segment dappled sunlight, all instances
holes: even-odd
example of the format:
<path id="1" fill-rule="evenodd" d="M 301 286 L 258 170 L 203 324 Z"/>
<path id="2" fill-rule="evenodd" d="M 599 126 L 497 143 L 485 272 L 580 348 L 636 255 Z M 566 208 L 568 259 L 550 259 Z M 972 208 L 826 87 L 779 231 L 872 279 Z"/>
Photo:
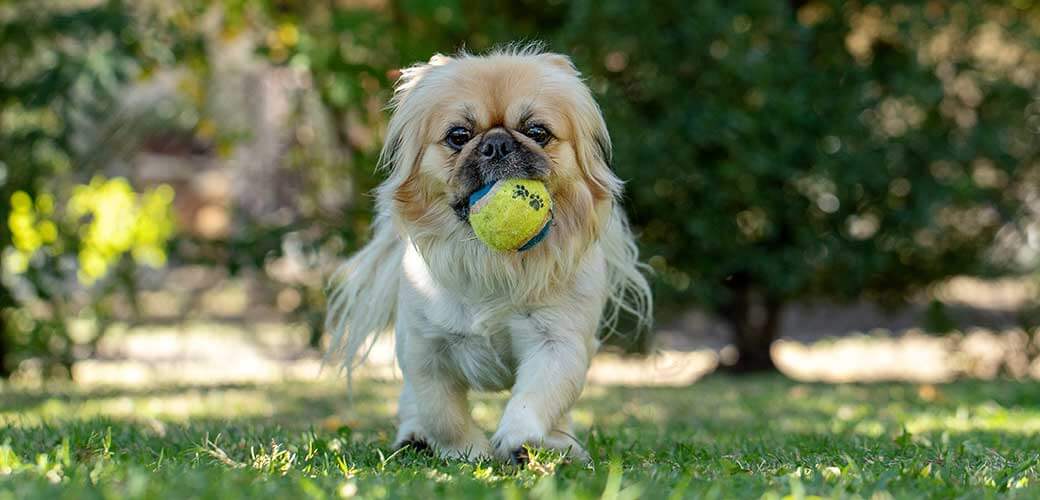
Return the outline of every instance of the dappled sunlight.
<path id="1" fill-rule="evenodd" d="M 712 374 L 719 361 L 714 351 L 661 351 L 645 357 L 603 353 L 594 360 L 586 388 L 572 415 L 578 436 L 591 436 L 605 428 L 627 428 L 663 441 L 678 433 L 697 443 L 706 443 L 739 427 L 750 433 L 891 440 L 906 432 L 915 435 L 969 436 L 979 433 L 1040 434 L 1040 407 L 1029 403 L 1030 383 L 1005 380 L 941 383 L 968 374 L 988 380 L 1010 371 L 1008 360 L 1024 339 L 1020 331 L 993 333 L 982 330 L 942 337 L 913 333 L 899 337 L 877 334 L 825 340 L 806 344 L 784 339 L 773 348 L 780 368 L 794 380 L 775 377 L 736 379 Z M 0 388 L 0 423 L 22 426 L 107 419 L 137 424 L 150 428 L 194 422 L 253 422 L 335 433 L 347 428 L 356 435 L 385 442 L 391 438 L 401 381 L 394 361 L 392 336 L 377 340 L 367 364 L 356 372 L 353 399 L 347 393 L 347 382 L 335 367 L 327 366 L 300 341 L 300 332 L 275 323 L 245 326 L 193 323 L 176 327 L 131 328 L 119 331 L 100 344 L 100 357 L 73 365 L 74 383 L 43 382 L 28 376 Z M 490 433 L 497 426 L 508 394 L 473 394 L 470 408 L 478 424 Z M 896 379 L 915 383 L 869 383 Z M 806 382 L 825 379 L 836 385 Z"/>
<path id="2" fill-rule="evenodd" d="M 977 378 L 992 379 L 1004 373 L 1017 378 L 1040 378 L 1040 358 L 1030 360 L 1027 348 L 1030 341 L 1029 334 L 1020 329 L 997 332 L 981 329 L 941 336 L 929 335 L 919 330 L 913 329 L 900 336 L 893 336 L 888 332 L 880 331 L 870 335 L 855 335 L 806 343 L 790 340 L 778 340 L 771 350 L 778 366 L 786 375 L 799 380 L 829 382 L 833 383 L 883 381 L 942 382 L 965 376 Z"/>
<path id="3" fill-rule="evenodd" d="M 734 427 L 757 429 L 764 434 L 772 433 L 845 436 L 862 436 L 873 439 L 893 439 L 904 432 L 928 434 L 947 432 L 968 435 L 975 431 L 1000 432 L 1034 435 L 1040 432 L 1040 406 L 1030 403 L 1031 382 L 964 383 L 944 385 L 873 384 L 831 385 L 807 384 L 774 378 L 748 380 L 713 377 L 687 388 L 674 389 L 627 387 L 594 387 L 586 391 L 575 413 L 575 422 L 582 427 L 626 426 L 633 423 L 662 431 L 682 429 L 686 432 L 718 433 Z M 732 391 L 732 383 L 737 383 L 740 390 Z"/>
<path id="4" fill-rule="evenodd" d="M 6 413 L 0 414 L 0 418 L 10 424 L 15 422 L 24 425 L 30 422 L 38 425 L 45 422 L 60 421 L 89 420 L 101 417 L 122 420 L 146 419 L 151 418 L 172 421 L 184 421 L 195 418 L 217 418 L 250 417 L 274 414 L 276 404 L 255 390 L 222 390 L 216 393 L 197 389 L 188 389 L 164 395 L 161 390 L 151 395 L 132 396 L 119 394 L 92 396 L 88 394 L 86 398 L 78 401 L 69 401 L 58 398 L 49 399 L 35 406 L 31 412 Z"/>
<path id="5" fill-rule="evenodd" d="M 772 349 L 777 365 L 786 374 L 799 380 L 820 380 L 830 382 L 847 382 L 861 380 L 921 380 L 934 381 L 947 380 L 953 376 L 945 365 L 946 351 L 942 342 L 933 342 L 934 338 L 921 335 L 909 335 L 901 338 L 888 340 L 868 337 L 852 337 L 808 344 L 785 340 L 778 341 Z"/>
<path id="6" fill-rule="evenodd" d="M 98 345 L 98 357 L 77 362 L 71 367 L 74 380 L 84 386 L 120 385 L 144 387 L 154 384 L 267 383 L 324 381 L 330 383 L 344 380 L 335 360 L 324 360 L 305 344 L 302 329 L 274 322 L 251 325 L 197 322 L 173 326 L 118 328 Z M 1020 378 L 1040 378 L 1040 359 L 1029 359 L 1030 334 L 1016 327 L 1000 331 L 975 328 L 963 333 L 934 336 L 912 328 L 899 335 L 883 330 L 813 341 L 782 339 L 773 344 L 773 356 L 782 372 L 797 380 L 835 383 L 897 381 L 925 383 L 944 382 L 964 377 L 991 379 L 1004 375 Z M 728 352 L 702 348 L 694 350 L 659 349 L 648 355 L 624 355 L 603 351 L 594 358 L 588 375 L 589 385 L 684 387 L 715 371 Z M 391 334 L 376 340 L 365 363 L 355 371 L 356 378 L 389 381 L 399 380 Z"/>
<path id="7" fill-rule="evenodd" d="M 133 450 L 144 441 L 151 474 L 167 475 L 165 461 L 189 461 L 192 467 L 215 467 L 218 474 L 258 473 L 270 476 L 325 478 L 346 494 L 369 496 L 392 491 L 383 474 L 405 474 L 412 481 L 462 488 L 493 486 L 554 489 L 544 478 L 582 476 L 608 482 L 606 475 L 644 478 L 631 487 L 652 488 L 655 480 L 638 472 L 651 463 L 660 470 L 677 470 L 699 483 L 757 477 L 783 491 L 809 484 L 819 488 L 874 484 L 885 471 L 900 481 L 929 481 L 942 488 L 952 485 L 1023 488 L 1036 479 L 1028 449 L 1040 446 L 1040 396 L 1034 383 L 1009 381 L 963 381 L 947 384 L 808 384 L 773 375 L 737 378 L 715 375 L 685 387 L 590 384 L 573 412 L 576 433 L 598 462 L 588 467 L 570 464 L 551 452 L 536 450 L 526 469 L 493 462 L 468 464 L 432 459 L 410 450 L 391 450 L 399 382 L 366 377 L 356 381 L 353 401 L 347 397 L 342 380 L 289 381 L 278 383 L 166 385 L 127 387 L 13 383 L 0 386 L 0 470 L 28 471 L 60 482 L 77 458 L 66 458 L 66 445 L 73 457 L 97 457 L 98 464 L 121 460 L 108 449 Z M 473 395 L 471 407 L 478 424 L 490 433 L 496 425 L 507 396 L 503 393 Z M 48 461 L 36 464 L 2 444 L 13 437 L 36 445 Z M 953 464 L 969 471 L 953 477 Z M 1011 448 L 1001 445 L 1010 439 L 1022 444 Z M 621 457 L 625 466 L 613 471 Z"/>
<path id="8" fill-rule="evenodd" d="M 275 383 L 287 381 L 343 380 L 336 359 L 324 361 L 302 341 L 300 328 L 278 323 L 243 324 L 202 322 L 189 322 L 170 326 L 150 326 L 123 330 L 118 328 L 99 343 L 97 358 L 80 361 L 73 365 L 72 375 L 78 384 L 86 386 L 110 385 L 145 386 L 152 384 Z M 714 370 L 718 364 L 718 357 L 712 350 L 703 349 L 694 351 L 661 350 L 647 356 L 624 355 L 609 352 L 596 355 L 589 372 L 590 385 L 635 385 L 686 386 Z M 393 335 L 383 335 L 375 341 L 364 364 L 355 370 L 355 377 L 393 381 L 401 378 L 395 360 Z"/>
<path id="9" fill-rule="evenodd" d="M 980 431 L 1021 434 L 1040 434 L 1040 409 L 1005 408 L 992 402 L 971 406 L 961 406 L 952 411 L 934 412 L 926 410 L 910 415 L 905 424 L 907 430 L 912 433 L 948 432 L 965 433 Z"/>
<path id="10" fill-rule="evenodd" d="M 54 384 L 31 387 L 7 386 L 0 389 L 0 421 L 12 425 L 40 425 L 46 423 L 85 421 L 101 418 L 121 421 L 155 420 L 177 423 L 226 420 L 261 421 L 293 428 L 319 427 L 334 430 L 342 425 L 357 426 L 361 422 L 390 422 L 396 409 L 397 386 L 393 384 L 367 383 L 360 385 L 353 396 L 353 405 L 342 383 L 311 383 L 195 385 L 160 385 L 143 388 L 99 387 L 88 389 L 76 386 Z"/>
<path id="11" fill-rule="evenodd" d="M 966 433 L 977 431 L 1040 434 L 1040 407 L 1027 404 L 1028 387 L 1019 383 L 908 386 L 901 384 L 857 385 L 808 385 L 776 378 L 765 378 L 747 383 L 723 377 L 714 377 L 686 388 L 639 387 L 594 385 L 587 388 L 574 412 L 574 423 L 582 434 L 593 428 L 636 426 L 643 429 L 719 432 L 734 426 L 747 426 L 789 433 L 832 435 L 858 434 L 874 438 L 897 435 L 905 430 L 914 434 L 939 432 Z M 236 385 L 157 386 L 141 389 L 98 388 L 90 389 L 67 386 L 24 388 L 8 384 L 0 393 L 4 403 L 0 421 L 21 426 L 104 418 L 113 420 L 179 422 L 217 420 L 265 421 L 291 428 L 315 428 L 333 431 L 344 426 L 363 432 L 373 428 L 384 429 L 393 422 L 399 383 L 366 380 L 357 382 L 352 404 L 342 384 L 326 381 Z M 476 421 L 487 430 L 493 429 L 500 417 L 506 394 L 475 394 L 471 405 Z"/>
<path id="12" fill-rule="evenodd" d="M 826 489 L 873 482 L 890 470 L 898 476 L 949 488 L 950 483 L 986 488 L 1023 488 L 1036 481 L 1027 450 L 1040 447 L 1040 409 L 1034 381 L 1039 366 L 1024 354 L 1030 339 L 1023 329 L 977 329 L 936 337 L 914 329 L 830 337 L 818 335 L 785 338 L 773 346 L 774 359 L 788 378 L 776 375 L 733 378 L 713 373 L 732 353 L 703 345 L 670 346 L 666 343 L 649 355 L 625 355 L 606 349 L 593 359 L 584 393 L 572 412 L 574 432 L 602 465 L 578 470 L 550 452 L 537 451 L 531 466 L 523 470 L 497 464 L 456 464 L 392 450 L 401 380 L 390 334 L 376 340 L 366 363 L 356 370 L 353 397 L 335 360 L 324 361 L 307 342 L 307 329 L 279 321 L 208 320 L 134 326 L 116 322 L 98 344 L 96 356 L 72 364 L 72 382 L 48 381 L 26 363 L 13 381 L 0 386 L 0 426 L 18 438 L 62 427 L 74 440 L 78 429 L 88 429 L 87 446 L 96 446 L 106 433 L 156 441 L 160 456 L 168 443 L 180 440 L 180 454 L 229 474 L 249 472 L 290 477 L 317 469 L 336 478 L 335 490 L 347 495 L 388 495 L 393 487 L 371 481 L 385 470 L 404 470 L 422 484 L 538 488 L 550 491 L 557 483 L 544 479 L 595 471 L 605 473 L 609 461 L 626 456 L 625 478 L 648 463 L 685 473 L 705 488 L 721 478 L 759 477 L 781 491 L 794 491 L 810 483 Z M 499 423 L 508 393 L 471 395 L 471 411 L 477 423 L 490 435 Z M 43 467 L 24 458 L 5 456 L 0 434 L 0 469 L 30 470 L 59 482 L 65 473 L 60 451 Z M 239 303 L 246 287 L 231 282 L 204 300 L 224 310 Z M 952 305 L 977 291 L 977 283 L 957 283 L 937 294 Z M 943 468 L 951 449 L 972 470 L 955 479 Z M 1009 293 L 984 294 L 999 308 L 1021 300 L 1021 290 L 1007 286 Z M 90 319 L 73 320 L 75 331 L 94 329 Z M 49 437 L 30 437 L 30 442 L 61 442 Z M 1028 444 L 1007 449 L 1007 441 Z"/>

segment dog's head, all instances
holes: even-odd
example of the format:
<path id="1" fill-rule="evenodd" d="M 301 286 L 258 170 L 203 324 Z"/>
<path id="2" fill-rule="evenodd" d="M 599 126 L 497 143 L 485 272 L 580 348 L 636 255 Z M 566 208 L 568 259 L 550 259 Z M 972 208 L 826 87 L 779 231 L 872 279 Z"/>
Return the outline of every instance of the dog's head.
<path id="1" fill-rule="evenodd" d="M 609 214 L 611 204 L 620 191 L 621 183 L 609 168 L 610 138 L 598 107 L 571 61 L 563 55 L 522 50 L 481 56 L 434 56 L 428 63 L 405 69 L 397 86 L 382 163 L 392 171 L 380 191 L 380 202 L 415 238 L 415 233 L 447 235 L 467 231 L 467 196 L 486 184 L 502 178 L 533 178 L 545 181 L 555 204 L 555 228 L 548 243 L 580 238 L 586 243 L 594 239 Z"/>

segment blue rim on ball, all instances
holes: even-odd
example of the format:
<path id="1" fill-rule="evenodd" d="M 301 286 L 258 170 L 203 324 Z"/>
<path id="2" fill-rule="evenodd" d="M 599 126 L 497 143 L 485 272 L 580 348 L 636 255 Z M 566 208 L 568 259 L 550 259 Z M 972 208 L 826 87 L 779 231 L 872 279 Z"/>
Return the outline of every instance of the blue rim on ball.
<path id="1" fill-rule="evenodd" d="M 548 219 L 542 229 L 526 243 L 516 251 L 522 252 L 534 247 L 544 239 L 548 234 L 553 222 L 553 213 L 550 208 Z"/>

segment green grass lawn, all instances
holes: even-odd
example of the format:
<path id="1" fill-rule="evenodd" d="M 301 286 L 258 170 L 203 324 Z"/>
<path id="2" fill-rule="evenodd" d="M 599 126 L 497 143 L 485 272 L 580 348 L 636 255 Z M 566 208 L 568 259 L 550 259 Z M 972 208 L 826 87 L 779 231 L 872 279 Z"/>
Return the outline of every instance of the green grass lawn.
<path id="1" fill-rule="evenodd" d="M 470 464 L 438 460 L 407 450 L 396 453 L 389 449 L 396 383 L 361 381 L 352 407 L 345 396 L 343 384 L 329 383 L 84 390 L 71 386 L 26 387 L 0 386 L 0 498 L 67 497 L 279 498 L 356 496 L 361 497 L 472 497 L 681 498 L 800 498 L 804 497 L 919 498 L 1040 497 L 1040 383 L 1004 381 L 967 381 L 933 387 L 904 384 L 848 385 L 801 384 L 775 375 L 736 379 L 716 375 L 687 388 L 588 387 L 575 414 L 577 430 L 595 459 L 592 465 L 569 464 L 538 451 L 527 468 L 494 463 Z M 474 400 L 474 413 L 489 431 L 500 413 L 502 396 L 482 396 Z"/>

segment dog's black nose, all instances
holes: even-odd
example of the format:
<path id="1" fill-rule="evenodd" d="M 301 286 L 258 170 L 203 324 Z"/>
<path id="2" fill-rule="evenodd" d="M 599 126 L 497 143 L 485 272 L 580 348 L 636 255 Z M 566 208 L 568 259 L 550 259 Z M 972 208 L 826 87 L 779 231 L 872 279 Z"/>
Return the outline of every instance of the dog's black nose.
<path id="1" fill-rule="evenodd" d="M 479 148 L 479 152 L 482 158 L 486 160 L 496 160 L 505 157 L 516 149 L 516 141 L 506 130 L 493 130 L 486 134 L 482 143 Z"/>

